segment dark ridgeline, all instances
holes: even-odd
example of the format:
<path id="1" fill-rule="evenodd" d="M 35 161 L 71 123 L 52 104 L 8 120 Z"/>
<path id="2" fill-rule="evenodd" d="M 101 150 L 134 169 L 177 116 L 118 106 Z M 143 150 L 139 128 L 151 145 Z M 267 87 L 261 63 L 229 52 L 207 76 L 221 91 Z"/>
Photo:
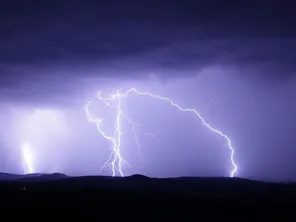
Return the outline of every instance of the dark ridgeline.
<path id="1" fill-rule="evenodd" d="M 264 216 L 271 216 L 278 211 L 281 211 L 281 205 L 295 202 L 296 195 L 296 184 L 291 184 L 269 183 L 236 178 L 197 178 L 191 177 L 169 178 L 151 178 L 140 175 L 135 175 L 127 177 L 90 176 L 78 177 L 70 177 L 66 175 L 57 173 L 55 174 L 43 174 L 23 175 L 1 174 L 0 193 L 2 202 L 6 203 L 5 207 L 22 208 L 28 211 L 31 209 L 37 209 L 49 211 L 53 214 L 62 209 L 64 213 L 70 210 L 72 213 L 68 215 L 68 218 L 75 217 L 75 209 L 79 210 L 83 218 L 90 216 L 97 216 L 102 214 L 102 217 L 109 214 L 114 218 L 120 217 L 120 212 L 134 216 L 139 212 L 151 215 L 158 211 L 159 216 L 163 216 L 175 218 L 177 213 L 181 219 L 185 217 L 192 218 L 202 218 L 209 219 L 214 217 L 218 219 L 232 217 L 236 218 L 235 212 L 249 212 L 246 214 L 237 215 L 241 218 L 250 217 L 251 215 Z M 269 210 L 278 208 L 275 212 Z M 270 206 L 264 210 L 264 206 Z M 140 218 L 146 216 L 138 215 Z"/>

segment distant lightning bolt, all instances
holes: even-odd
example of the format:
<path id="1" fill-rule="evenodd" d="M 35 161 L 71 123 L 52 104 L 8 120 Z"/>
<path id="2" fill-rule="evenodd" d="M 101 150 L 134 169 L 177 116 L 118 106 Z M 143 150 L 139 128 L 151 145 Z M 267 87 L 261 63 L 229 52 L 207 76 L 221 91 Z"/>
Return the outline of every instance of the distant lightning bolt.
<path id="1" fill-rule="evenodd" d="M 120 153 L 121 143 L 121 134 L 122 136 L 121 128 L 121 124 L 122 116 L 124 116 L 131 125 L 132 123 L 134 137 L 136 141 L 139 149 L 139 143 L 137 135 L 135 131 L 135 124 L 126 116 L 122 110 L 121 106 L 122 102 L 122 98 L 126 97 L 132 92 L 140 96 L 149 96 L 156 99 L 168 102 L 172 106 L 176 108 L 180 111 L 186 112 L 190 112 L 197 116 L 198 118 L 206 128 L 224 138 L 230 151 L 230 159 L 232 167 L 230 174 L 230 177 L 233 177 L 237 171 L 237 166 L 234 160 L 234 149 L 231 142 L 230 138 L 222 132 L 214 128 L 209 124 L 205 120 L 198 112 L 194 109 L 183 108 L 168 98 L 153 94 L 149 92 L 140 92 L 134 88 L 131 88 L 121 95 L 118 90 L 115 94 L 112 94 L 108 97 L 101 97 L 100 91 L 97 95 L 97 98 L 105 103 L 104 109 L 108 107 L 112 107 L 111 102 L 115 101 L 116 105 L 117 113 L 115 125 L 115 134 L 113 137 L 107 136 L 101 128 L 102 119 L 95 119 L 92 117 L 88 108 L 92 101 L 91 101 L 86 105 L 85 109 L 89 122 L 95 122 L 100 133 L 104 138 L 110 141 L 113 145 L 112 151 L 109 159 L 108 159 L 103 167 L 107 166 L 111 164 L 112 168 L 113 176 L 117 175 L 116 174 L 116 169 L 123 177 L 122 167 L 122 163 L 128 164 L 128 162 L 122 158 Z"/>
<path id="2" fill-rule="evenodd" d="M 33 165 L 32 160 L 32 155 L 29 144 L 25 143 L 22 146 L 23 157 L 27 166 L 27 172 L 31 174 L 32 173 L 34 173 Z"/>
<path id="3" fill-rule="evenodd" d="M 32 156 L 32 148 L 28 143 L 24 143 L 21 145 L 22 155 L 24 160 L 26 164 L 27 169 L 26 172 L 29 173 L 34 173 L 33 163 Z M 35 109 L 33 116 L 34 115 L 38 115 L 40 111 L 40 109 L 39 108 Z"/>

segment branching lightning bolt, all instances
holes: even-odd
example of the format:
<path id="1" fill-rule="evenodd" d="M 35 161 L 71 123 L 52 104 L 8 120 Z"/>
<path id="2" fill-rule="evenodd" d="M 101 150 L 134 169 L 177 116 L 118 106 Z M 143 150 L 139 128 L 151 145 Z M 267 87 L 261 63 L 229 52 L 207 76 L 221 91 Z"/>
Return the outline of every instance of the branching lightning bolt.
<path id="1" fill-rule="evenodd" d="M 112 107 L 112 105 L 107 101 L 110 100 L 117 100 L 117 107 L 116 105 L 117 113 L 115 125 L 115 132 L 113 137 L 108 135 L 102 130 L 101 125 L 103 121 L 102 119 L 96 119 L 92 117 L 89 111 L 88 107 L 91 103 L 93 101 L 89 101 L 85 108 L 87 116 L 89 122 L 95 122 L 97 126 L 97 128 L 101 135 L 106 139 L 111 142 L 112 146 L 112 151 L 109 158 L 102 167 L 103 168 L 111 165 L 111 166 L 113 174 L 114 177 L 116 173 L 116 169 L 120 174 L 122 177 L 123 175 L 122 168 L 122 164 L 126 164 L 129 165 L 128 162 L 121 157 L 120 149 L 121 147 L 121 119 L 122 115 L 121 106 L 121 100 L 118 96 L 110 98 L 104 98 L 100 97 L 100 91 L 97 95 L 98 99 L 103 101 L 105 104 L 101 111 L 108 107 Z M 118 91 L 116 95 L 120 95 Z"/>
<path id="2" fill-rule="evenodd" d="M 140 153 L 140 145 L 141 147 L 138 137 L 138 131 L 140 131 L 140 133 L 154 138 L 155 136 L 153 134 L 145 133 L 147 132 L 143 132 L 136 126 L 139 125 L 129 119 L 129 118 L 125 113 L 124 116 L 128 123 L 131 124 L 132 128 L 133 135 L 137 145 L 137 149 L 139 157 L 143 160 L 143 158 L 141 154 Z"/>
<path id="3" fill-rule="evenodd" d="M 107 136 L 101 128 L 102 119 L 96 119 L 92 117 L 89 110 L 89 106 L 93 101 L 89 101 L 85 107 L 86 114 L 89 122 L 93 122 L 96 123 L 99 132 L 105 139 L 109 140 L 112 144 L 112 151 L 109 158 L 106 162 L 103 167 L 111 165 L 113 174 L 114 177 L 117 171 L 123 176 L 122 168 L 122 164 L 127 164 L 129 165 L 127 161 L 123 159 L 120 152 L 121 146 L 121 134 L 122 136 L 121 127 L 122 116 L 132 125 L 133 129 L 134 137 L 139 148 L 140 144 L 139 143 L 137 134 L 135 128 L 135 123 L 131 121 L 128 117 L 123 111 L 121 106 L 122 102 L 122 98 L 127 97 L 130 93 L 134 93 L 140 96 L 148 96 L 160 100 L 168 102 L 172 106 L 183 112 L 190 112 L 197 116 L 198 118 L 207 129 L 211 131 L 225 139 L 227 146 L 230 151 L 230 159 L 232 167 L 230 174 L 230 177 L 233 177 L 237 171 L 238 168 L 235 162 L 234 157 L 235 152 L 229 137 L 219 130 L 213 127 L 205 121 L 205 119 L 194 109 L 183 108 L 171 100 L 171 99 L 147 92 L 141 92 L 135 89 L 136 88 L 132 88 L 123 93 L 119 93 L 119 91 L 113 94 L 108 97 L 101 97 L 100 91 L 97 95 L 97 98 L 105 104 L 102 110 L 108 107 L 115 107 L 110 103 L 115 101 L 116 105 L 117 113 L 115 125 L 115 131 L 114 136 Z"/>

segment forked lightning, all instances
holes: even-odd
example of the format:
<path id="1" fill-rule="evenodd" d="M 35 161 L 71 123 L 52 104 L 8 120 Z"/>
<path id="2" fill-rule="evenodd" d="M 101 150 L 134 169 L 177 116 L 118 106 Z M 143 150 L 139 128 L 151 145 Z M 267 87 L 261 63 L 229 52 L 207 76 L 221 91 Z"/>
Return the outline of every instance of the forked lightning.
<path id="1" fill-rule="evenodd" d="M 116 109 L 116 119 L 114 129 L 114 135 L 112 136 L 106 134 L 102 129 L 103 118 L 94 118 L 90 112 L 89 107 L 92 102 L 93 101 L 89 101 L 85 107 L 87 118 L 89 122 L 94 122 L 96 125 L 99 132 L 106 140 L 110 141 L 112 147 L 111 152 L 109 158 L 105 163 L 103 167 L 111 166 L 112 172 L 113 177 L 118 173 L 122 176 L 124 176 L 123 171 L 123 165 L 129 165 L 127 161 L 122 157 L 121 152 L 121 137 L 122 133 L 121 128 L 123 117 L 131 124 L 132 124 L 134 136 L 138 146 L 140 145 L 137 136 L 135 127 L 135 123 L 130 120 L 127 115 L 123 112 L 122 105 L 122 99 L 126 98 L 129 94 L 134 93 L 140 96 L 148 96 L 153 98 L 159 100 L 166 102 L 180 111 L 193 113 L 202 123 L 207 129 L 224 138 L 226 142 L 228 148 L 230 152 L 230 160 L 232 167 L 230 173 L 230 177 L 233 177 L 237 171 L 237 166 L 234 160 L 234 149 L 231 142 L 230 138 L 222 132 L 208 124 L 202 116 L 194 109 L 183 108 L 168 98 L 153 94 L 149 92 L 141 92 L 135 89 L 136 88 L 132 88 L 123 93 L 121 93 L 118 91 L 108 97 L 102 97 L 100 91 L 96 97 L 98 100 L 102 101 L 104 105 L 101 111 L 109 107 Z"/>

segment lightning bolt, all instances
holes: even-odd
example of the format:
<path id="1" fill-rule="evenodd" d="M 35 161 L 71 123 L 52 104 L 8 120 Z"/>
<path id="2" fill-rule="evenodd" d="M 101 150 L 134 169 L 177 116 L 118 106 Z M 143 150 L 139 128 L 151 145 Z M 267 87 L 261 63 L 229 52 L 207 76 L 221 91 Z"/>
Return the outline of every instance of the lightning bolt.
<path id="1" fill-rule="evenodd" d="M 139 129 L 138 124 L 137 124 L 129 119 L 129 118 L 125 113 L 124 116 L 128 123 L 132 126 L 132 130 L 135 141 L 137 145 L 138 156 L 143 160 L 143 158 L 140 152 L 140 145 L 141 147 L 138 137 L 138 132 L 142 133 L 141 134 L 149 136 L 155 138 L 155 135 L 149 133 L 143 132 L 143 131 Z"/>
<path id="2" fill-rule="evenodd" d="M 29 144 L 29 143 L 25 142 L 27 143 L 23 143 L 21 146 L 23 160 L 25 161 L 27 169 L 26 172 L 32 174 L 30 173 L 34 173 L 35 169 L 34 171 L 33 163 L 32 148 Z M 33 115 L 36 116 L 39 114 L 40 110 L 38 107 L 36 110 L 35 108 Z"/>
<path id="3" fill-rule="evenodd" d="M 219 130 L 213 127 L 205 121 L 205 119 L 195 109 L 183 108 L 179 105 L 175 103 L 172 99 L 165 97 L 160 96 L 149 92 L 141 92 L 134 88 L 131 88 L 124 93 L 121 93 L 118 91 L 108 97 L 102 97 L 100 91 L 97 95 L 97 98 L 105 104 L 105 105 L 101 111 L 108 107 L 112 107 L 117 109 L 117 113 L 115 125 L 115 129 L 114 136 L 107 136 L 105 132 L 102 130 L 101 125 L 104 119 L 96 119 L 92 117 L 89 110 L 89 106 L 93 101 L 89 101 L 85 107 L 85 109 L 88 121 L 96 123 L 98 131 L 103 137 L 111 142 L 112 146 L 112 150 L 109 158 L 102 167 L 105 167 L 111 165 L 113 174 L 115 176 L 117 170 L 121 176 L 124 176 L 122 170 L 122 165 L 125 164 L 129 165 L 127 161 L 123 159 L 120 153 L 121 145 L 121 134 L 122 136 L 121 127 L 122 116 L 132 125 L 134 137 L 138 146 L 140 146 L 137 135 L 135 131 L 135 123 L 129 120 L 127 116 L 123 111 L 121 106 L 123 98 L 127 97 L 130 93 L 134 93 L 140 96 L 148 96 L 158 100 L 164 101 L 168 103 L 172 106 L 183 112 L 188 112 L 194 114 L 208 130 L 222 137 L 226 142 L 226 144 L 230 152 L 230 160 L 232 167 L 230 173 L 230 177 L 233 177 L 237 171 L 238 168 L 235 162 L 234 157 L 235 152 L 229 137 Z M 116 106 L 112 105 L 115 101 Z"/>
<path id="4" fill-rule="evenodd" d="M 28 143 L 24 143 L 22 146 L 22 149 L 23 157 L 26 163 L 27 167 L 27 172 L 31 174 L 32 173 L 34 173 L 32 157 L 32 155 L 30 147 Z"/>
<path id="5" fill-rule="evenodd" d="M 102 129 L 102 124 L 103 120 L 94 118 L 91 115 L 88 108 L 92 101 L 89 101 L 85 108 L 85 109 L 87 116 L 89 122 L 93 122 L 96 123 L 99 133 L 107 140 L 111 142 L 112 146 L 112 151 L 109 158 L 102 167 L 101 169 L 103 168 L 111 165 L 111 166 L 113 174 L 114 177 L 116 173 L 116 169 L 120 174 L 122 176 L 123 176 L 122 167 L 123 164 L 129 165 L 127 161 L 123 159 L 120 152 L 121 144 L 121 121 L 122 115 L 121 104 L 121 100 L 119 96 L 115 96 L 111 98 L 104 98 L 100 96 L 100 91 L 97 95 L 97 98 L 105 103 L 105 105 L 101 110 L 101 112 L 108 107 L 113 107 L 113 106 L 110 102 L 117 100 L 117 107 L 116 105 L 117 112 L 115 126 L 115 132 L 113 136 L 108 136 Z M 116 95 L 120 95 L 118 91 Z"/>

